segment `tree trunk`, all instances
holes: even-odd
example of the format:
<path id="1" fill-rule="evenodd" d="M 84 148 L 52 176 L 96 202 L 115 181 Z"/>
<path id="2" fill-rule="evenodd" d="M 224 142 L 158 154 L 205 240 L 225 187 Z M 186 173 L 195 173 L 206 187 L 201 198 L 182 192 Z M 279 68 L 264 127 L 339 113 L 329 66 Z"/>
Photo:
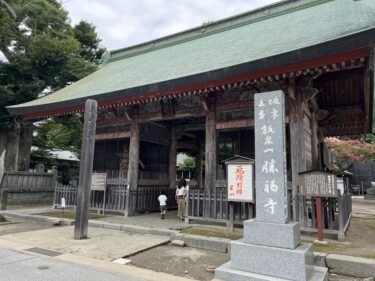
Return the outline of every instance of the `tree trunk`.
<path id="1" fill-rule="evenodd" d="M 14 126 L 6 131 L 0 131 L 0 154 L 6 149 L 5 164 L 5 171 L 27 171 L 29 167 L 30 161 L 32 138 L 32 134 L 33 128 L 31 122 L 16 123 L 16 121 Z"/>
<path id="2" fill-rule="evenodd" d="M 18 170 L 21 171 L 29 171 L 31 153 L 32 139 L 33 127 L 33 123 L 29 121 L 24 121 L 21 123 L 20 138 L 19 144 L 18 165 Z"/>

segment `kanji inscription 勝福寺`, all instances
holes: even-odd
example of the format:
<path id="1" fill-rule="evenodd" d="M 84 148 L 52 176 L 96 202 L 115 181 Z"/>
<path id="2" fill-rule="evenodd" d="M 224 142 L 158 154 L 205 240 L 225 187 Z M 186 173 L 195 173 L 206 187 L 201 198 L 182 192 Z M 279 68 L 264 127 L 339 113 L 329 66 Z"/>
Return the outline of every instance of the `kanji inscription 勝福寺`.
<path id="1" fill-rule="evenodd" d="M 286 223 L 287 219 L 286 198 L 286 173 L 285 148 L 284 95 L 282 91 L 276 91 L 272 92 L 255 94 L 255 137 L 256 149 L 255 153 L 256 169 L 256 195 L 257 201 L 256 205 L 257 221 L 280 223 Z"/>

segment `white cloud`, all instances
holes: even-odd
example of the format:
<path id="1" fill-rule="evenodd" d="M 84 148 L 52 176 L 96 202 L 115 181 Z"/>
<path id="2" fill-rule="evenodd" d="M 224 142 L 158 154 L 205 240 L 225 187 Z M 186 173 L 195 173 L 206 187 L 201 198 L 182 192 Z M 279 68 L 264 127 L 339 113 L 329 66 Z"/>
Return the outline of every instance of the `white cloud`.
<path id="1" fill-rule="evenodd" d="M 103 40 L 102 44 L 109 49 L 117 49 L 154 39 L 200 25 L 205 22 L 219 19 L 254 9 L 278 1 L 276 0 L 207 0 L 203 1 L 199 0 L 129 0 L 64 0 L 64 6 L 68 11 L 73 24 L 77 23 L 82 19 L 92 22 L 97 28 L 99 35 Z"/>

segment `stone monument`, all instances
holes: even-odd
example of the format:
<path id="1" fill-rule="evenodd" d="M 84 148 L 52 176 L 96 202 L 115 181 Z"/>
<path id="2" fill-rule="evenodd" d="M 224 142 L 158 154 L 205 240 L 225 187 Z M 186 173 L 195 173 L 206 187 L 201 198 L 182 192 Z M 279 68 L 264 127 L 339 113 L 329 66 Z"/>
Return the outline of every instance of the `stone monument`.
<path id="1" fill-rule="evenodd" d="M 215 278 L 228 281 L 291 280 L 301 281 L 314 280 L 327 280 L 327 268 L 314 267 L 314 259 L 310 244 L 300 244 L 300 224 L 296 222 L 288 222 L 287 196 L 286 160 L 285 137 L 285 109 L 284 94 L 281 90 L 271 92 L 255 94 L 255 144 L 257 148 L 255 153 L 256 203 L 256 219 L 249 220 L 244 223 L 244 239 L 232 242 L 231 249 L 231 260 L 215 270 Z"/>

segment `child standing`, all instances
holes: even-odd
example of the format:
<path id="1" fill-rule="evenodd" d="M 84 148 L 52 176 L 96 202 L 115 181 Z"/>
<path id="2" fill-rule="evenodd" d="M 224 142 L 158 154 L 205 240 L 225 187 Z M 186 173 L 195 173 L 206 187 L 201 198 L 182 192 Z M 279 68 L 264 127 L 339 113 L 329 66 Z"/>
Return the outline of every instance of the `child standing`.
<path id="1" fill-rule="evenodd" d="M 167 208 L 167 198 L 164 191 L 161 191 L 161 195 L 158 198 L 158 200 L 160 204 L 161 219 L 165 219 L 165 216 Z"/>

